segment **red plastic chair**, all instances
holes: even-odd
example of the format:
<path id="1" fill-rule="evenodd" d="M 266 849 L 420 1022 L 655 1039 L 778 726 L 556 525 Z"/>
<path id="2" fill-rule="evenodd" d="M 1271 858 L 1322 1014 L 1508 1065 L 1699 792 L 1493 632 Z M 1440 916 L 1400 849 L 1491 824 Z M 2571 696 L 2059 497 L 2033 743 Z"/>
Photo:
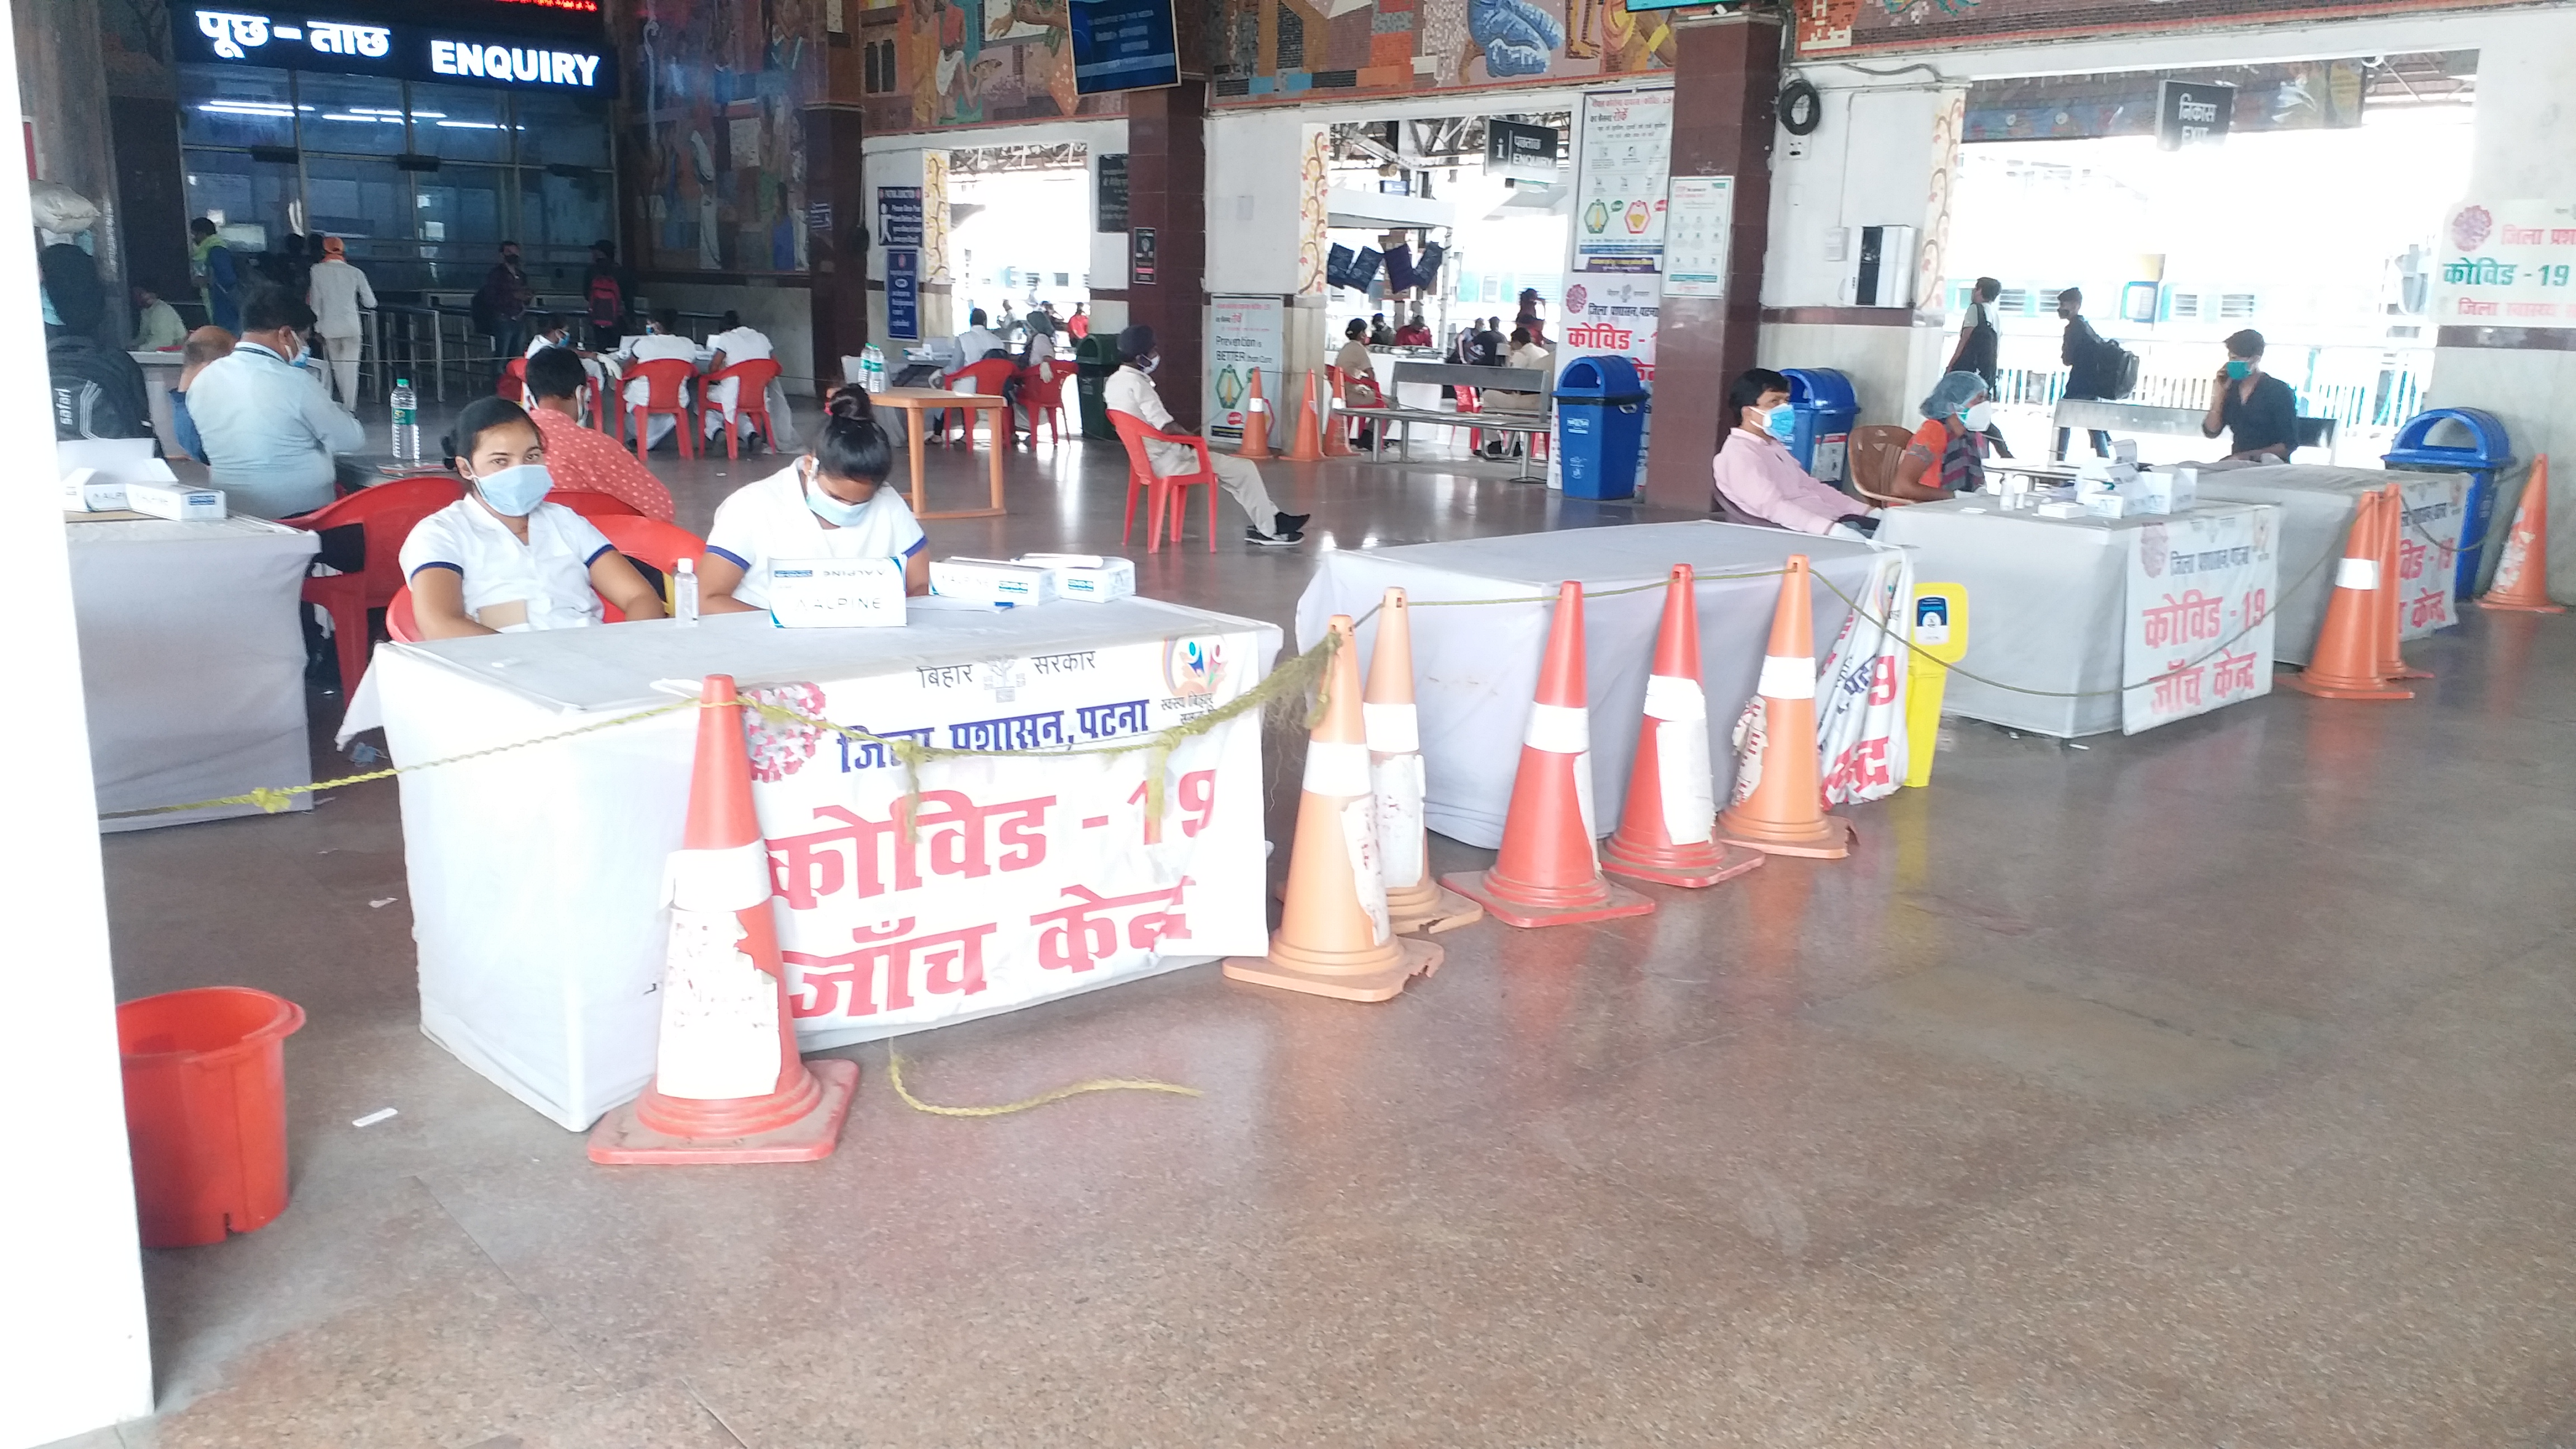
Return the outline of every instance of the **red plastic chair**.
<path id="1" fill-rule="evenodd" d="M 558 488 L 549 491 L 543 501 L 564 506 L 597 524 L 606 518 L 641 518 L 640 510 L 613 495 L 587 490 Z"/>
<path id="2" fill-rule="evenodd" d="M 526 357 L 509 360 L 503 368 L 495 383 L 495 395 L 513 402 L 525 403 L 526 399 L 525 386 Z"/>
<path id="3" fill-rule="evenodd" d="M 1062 392 L 1065 381 L 1076 374 L 1074 365 L 1048 357 L 1019 372 L 1020 392 L 1019 399 L 1029 418 L 1029 435 L 1033 445 L 1039 420 L 1043 417 L 1049 430 L 1051 442 L 1061 443 L 1063 435 L 1064 406 Z"/>
<path id="4" fill-rule="evenodd" d="M 673 604 L 669 581 L 677 571 L 677 562 L 684 558 L 691 560 L 694 568 L 702 565 L 706 551 L 705 540 L 675 525 L 640 516 L 598 515 L 591 520 L 620 554 L 658 570 L 664 578 L 663 600 L 666 612 Z M 621 610 L 602 599 L 606 621 L 617 622 L 624 618 Z"/>
<path id="5" fill-rule="evenodd" d="M 1208 499 L 1208 551 L 1215 552 L 1217 532 L 1216 476 L 1205 439 L 1191 435 L 1158 432 L 1132 414 L 1111 409 L 1109 417 L 1127 451 L 1130 467 L 1126 520 L 1122 527 L 1122 545 L 1130 538 L 1137 499 L 1140 491 L 1149 497 L 1149 554 L 1158 551 L 1167 504 L 1171 536 L 1177 548 L 1183 536 L 1189 487 L 1206 487 Z M 1196 472 L 1164 476 L 1154 473 L 1145 442 L 1157 439 L 1194 448 L 1200 465 Z"/>
<path id="6" fill-rule="evenodd" d="M 389 638 L 395 642 L 416 643 L 422 641 L 408 584 L 398 590 L 386 609 L 386 624 Z"/>
<path id="7" fill-rule="evenodd" d="M 767 406 L 769 385 L 783 370 L 774 360 L 756 359 L 736 363 L 700 378 L 697 393 L 697 407 L 701 432 L 710 412 L 724 421 L 728 459 L 738 459 L 740 426 L 746 419 L 757 418 L 763 438 L 774 439 L 776 435 Z M 706 397 L 715 383 L 729 378 L 739 382 L 733 418 L 724 418 L 722 410 L 711 406 Z"/>
<path id="8" fill-rule="evenodd" d="M 1335 423 L 1345 429 L 1345 443 L 1355 443 L 1357 430 L 1371 426 L 1371 419 L 1350 414 L 1385 408 L 1386 402 L 1372 378 L 1354 385 L 1337 365 L 1327 364 L 1326 370 L 1335 404 Z"/>
<path id="9" fill-rule="evenodd" d="M 625 380 L 644 380 L 649 392 L 643 404 L 625 404 L 624 410 L 634 431 L 636 455 L 639 463 L 647 462 L 650 417 L 659 413 L 673 416 L 683 458 L 696 458 L 695 433 L 687 404 L 682 399 L 682 389 L 697 374 L 694 364 L 678 358 L 642 360 L 625 369 Z"/>
<path id="10" fill-rule="evenodd" d="M 991 358 L 969 364 L 947 380 L 946 389 L 953 392 L 962 384 L 969 384 L 973 394 L 998 397 L 1019 371 L 1017 365 L 1006 358 Z M 951 416 L 949 423 L 943 427 L 943 441 L 947 441 L 947 427 L 954 426 L 959 439 L 970 442 L 977 409 L 947 409 Z M 1002 421 L 994 428 L 997 447 L 1016 433 L 1016 424 L 1011 421 L 1011 409 L 1003 408 L 993 414 Z"/>
<path id="11" fill-rule="evenodd" d="M 412 528 L 424 518 L 465 496 L 462 482 L 447 475 L 420 475 L 371 486 L 313 511 L 281 522 L 310 531 L 363 524 L 364 566 L 359 572 L 306 578 L 301 598 L 322 607 L 331 615 L 344 692 L 353 695 L 366 668 L 370 641 L 369 610 L 388 607 L 405 582 L 400 573 L 399 550 Z"/>

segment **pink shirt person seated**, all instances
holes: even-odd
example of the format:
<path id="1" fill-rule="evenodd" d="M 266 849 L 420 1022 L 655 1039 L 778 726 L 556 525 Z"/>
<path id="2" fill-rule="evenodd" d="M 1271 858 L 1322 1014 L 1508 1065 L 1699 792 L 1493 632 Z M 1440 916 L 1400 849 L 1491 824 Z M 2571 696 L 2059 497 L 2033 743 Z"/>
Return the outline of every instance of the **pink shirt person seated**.
<path id="1" fill-rule="evenodd" d="M 1859 539 L 1873 534 L 1879 519 L 1865 504 L 1809 475 L 1789 452 L 1784 441 L 1794 433 L 1795 414 L 1788 402 L 1789 380 L 1774 370 L 1754 368 L 1730 385 L 1726 404 L 1735 424 L 1713 461 L 1713 508 L 1721 499 L 1740 512 L 1797 532 Z"/>

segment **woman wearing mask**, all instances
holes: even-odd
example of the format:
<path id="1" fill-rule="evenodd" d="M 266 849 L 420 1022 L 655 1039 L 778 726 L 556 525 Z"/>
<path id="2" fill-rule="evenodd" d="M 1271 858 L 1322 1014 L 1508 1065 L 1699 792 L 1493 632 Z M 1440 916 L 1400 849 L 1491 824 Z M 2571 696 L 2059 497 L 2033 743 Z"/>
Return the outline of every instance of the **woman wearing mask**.
<path id="1" fill-rule="evenodd" d="M 1789 404 L 1789 379 L 1774 370 L 1756 368 L 1738 377 L 1728 390 L 1728 411 L 1736 423 L 1713 462 L 1714 507 L 1720 503 L 1780 527 L 1811 534 L 1863 539 L 1876 530 L 1877 516 L 1855 499 L 1807 474 L 1783 443 L 1794 433 L 1795 411 Z"/>
<path id="2" fill-rule="evenodd" d="M 1919 407 L 1925 419 L 1899 458 L 1894 483 L 1895 496 L 1910 502 L 1933 501 L 1982 489 L 1991 410 L 1986 382 L 1973 371 L 1946 372 Z"/>
<path id="3" fill-rule="evenodd" d="M 901 562 L 908 595 L 928 594 L 926 536 L 899 493 L 882 485 L 893 464 L 889 439 L 873 417 L 869 396 L 857 386 L 844 386 L 832 394 L 821 434 L 811 450 L 777 473 L 735 491 L 717 509 L 701 568 L 701 608 L 707 614 L 764 611 L 770 606 L 769 587 L 772 565 L 781 560 L 887 558 Z"/>
<path id="4" fill-rule="evenodd" d="M 420 521 L 406 539 L 398 557 L 410 587 L 419 633 L 427 640 L 600 624 L 603 597 L 632 620 L 664 617 L 661 601 L 651 586 L 588 520 L 563 506 L 542 501 L 552 486 L 539 428 L 515 402 L 488 396 L 465 407 L 447 444 L 456 470 L 469 486 L 469 496 Z"/>

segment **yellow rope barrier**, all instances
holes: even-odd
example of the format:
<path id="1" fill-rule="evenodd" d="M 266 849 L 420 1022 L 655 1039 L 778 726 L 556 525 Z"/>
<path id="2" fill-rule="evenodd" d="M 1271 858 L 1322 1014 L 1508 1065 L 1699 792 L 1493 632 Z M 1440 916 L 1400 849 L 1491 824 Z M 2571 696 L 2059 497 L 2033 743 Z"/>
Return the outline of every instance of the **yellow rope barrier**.
<path id="1" fill-rule="evenodd" d="M 1092 1079 L 1061 1087 L 1015 1102 L 992 1106 L 960 1107 L 929 1104 L 918 1099 L 907 1089 L 902 1080 L 902 1057 L 890 1052 L 887 1071 L 889 1084 L 906 1106 L 927 1114 L 966 1118 L 987 1118 L 1020 1112 L 1087 1093 L 1107 1091 L 1147 1091 L 1194 1097 L 1205 1095 L 1200 1089 L 1147 1079 Z"/>

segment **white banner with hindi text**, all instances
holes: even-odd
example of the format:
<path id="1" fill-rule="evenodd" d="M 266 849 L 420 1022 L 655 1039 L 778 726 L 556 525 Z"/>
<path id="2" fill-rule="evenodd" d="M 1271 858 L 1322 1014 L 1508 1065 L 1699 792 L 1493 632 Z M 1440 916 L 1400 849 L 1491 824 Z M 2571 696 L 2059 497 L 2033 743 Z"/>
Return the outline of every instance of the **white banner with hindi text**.
<path id="1" fill-rule="evenodd" d="M 2272 599 L 2278 589 L 2279 510 L 2267 504 L 2181 515 L 2126 532 L 2129 548 L 2123 655 L 2123 733 L 2131 734 L 2271 692 L 2273 662 Z"/>

